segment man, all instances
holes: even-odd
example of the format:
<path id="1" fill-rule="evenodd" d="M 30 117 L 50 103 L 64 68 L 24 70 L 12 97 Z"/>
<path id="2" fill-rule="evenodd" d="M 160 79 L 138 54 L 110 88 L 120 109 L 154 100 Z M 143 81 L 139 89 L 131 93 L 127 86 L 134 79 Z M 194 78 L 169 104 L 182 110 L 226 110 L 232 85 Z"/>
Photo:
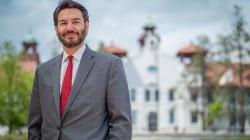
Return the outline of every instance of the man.
<path id="1" fill-rule="evenodd" d="M 70 0 L 63 0 L 57 7 L 54 12 L 54 23 L 56 32 L 59 39 L 63 45 L 63 53 L 45 63 L 38 66 L 35 75 L 31 99 L 28 126 L 28 136 L 29 140 L 104 140 L 130 140 L 132 131 L 131 124 L 131 111 L 127 83 L 122 63 L 120 58 L 113 56 L 92 51 L 84 42 L 89 29 L 89 22 L 88 13 L 85 7 L 78 3 Z"/>

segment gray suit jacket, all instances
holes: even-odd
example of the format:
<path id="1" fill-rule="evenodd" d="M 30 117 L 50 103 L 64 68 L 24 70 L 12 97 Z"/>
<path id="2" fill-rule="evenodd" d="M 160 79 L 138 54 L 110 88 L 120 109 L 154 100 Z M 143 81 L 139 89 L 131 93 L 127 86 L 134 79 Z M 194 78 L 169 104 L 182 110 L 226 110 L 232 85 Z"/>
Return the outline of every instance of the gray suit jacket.
<path id="1" fill-rule="evenodd" d="M 59 103 L 60 101 L 60 71 L 62 55 L 60 55 L 41 65 L 37 69 L 35 75 L 31 99 L 28 124 L 28 139 L 31 140 L 107 140 L 130 140 L 132 135 L 131 116 L 131 110 L 127 82 L 122 63 L 120 58 L 113 56 L 96 52 L 93 51 L 87 47 L 82 57 L 70 95 L 63 116 L 60 117 Z"/>

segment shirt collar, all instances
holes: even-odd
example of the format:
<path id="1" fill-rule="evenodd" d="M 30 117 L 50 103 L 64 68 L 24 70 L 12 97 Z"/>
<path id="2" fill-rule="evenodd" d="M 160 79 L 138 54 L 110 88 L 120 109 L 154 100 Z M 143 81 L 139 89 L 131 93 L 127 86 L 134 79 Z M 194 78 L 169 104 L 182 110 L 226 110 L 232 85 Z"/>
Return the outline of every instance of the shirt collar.
<path id="1" fill-rule="evenodd" d="M 73 55 L 73 60 L 79 61 L 80 62 L 82 56 L 86 49 L 86 45 L 84 43 L 83 46 L 78 49 Z M 67 61 L 67 57 L 70 56 L 64 51 L 63 50 L 63 55 L 62 62 L 66 62 Z"/>

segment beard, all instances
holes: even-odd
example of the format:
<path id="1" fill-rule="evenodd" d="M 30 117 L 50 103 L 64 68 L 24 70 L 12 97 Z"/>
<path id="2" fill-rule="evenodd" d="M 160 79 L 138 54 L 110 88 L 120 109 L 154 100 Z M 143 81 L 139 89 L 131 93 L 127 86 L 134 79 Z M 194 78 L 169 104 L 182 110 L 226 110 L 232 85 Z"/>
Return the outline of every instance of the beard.
<path id="1" fill-rule="evenodd" d="M 84 29 L 80 31 L 80 34 L 79 32 L 69 31 L 65 32 L 67 33 L 62 33 L 62 34 L 58 32 L 57 33 L 58 38 L 63 45 L 67 48 L 73 48 L 79 45 L 84 41 L 87 34 L 87 33 L 86 29 Z M 78 39 L 76 40 L 70 40 L 68 41 L 64 39 L 65 35 L 69 33 L 72 33 L 70 34 L 74 33 L 78 35 Z"/>

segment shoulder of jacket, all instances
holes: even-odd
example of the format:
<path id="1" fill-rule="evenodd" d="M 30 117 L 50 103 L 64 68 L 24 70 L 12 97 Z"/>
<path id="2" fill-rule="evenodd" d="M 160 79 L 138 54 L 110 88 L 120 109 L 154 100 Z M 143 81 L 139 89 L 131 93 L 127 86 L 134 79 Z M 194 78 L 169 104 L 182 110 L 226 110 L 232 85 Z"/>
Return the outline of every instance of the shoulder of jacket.
<path id="1" fill-rule="evenodd" d="M 43 69 L 48 68 L 52 66 L 56 63 L 59 58 L 60 60 L 61 54 L 60 54 L 56 56 L 55 57 L 50 59 L 47 61 L 43 63 L 38 65 L 37 69 Z"/>

